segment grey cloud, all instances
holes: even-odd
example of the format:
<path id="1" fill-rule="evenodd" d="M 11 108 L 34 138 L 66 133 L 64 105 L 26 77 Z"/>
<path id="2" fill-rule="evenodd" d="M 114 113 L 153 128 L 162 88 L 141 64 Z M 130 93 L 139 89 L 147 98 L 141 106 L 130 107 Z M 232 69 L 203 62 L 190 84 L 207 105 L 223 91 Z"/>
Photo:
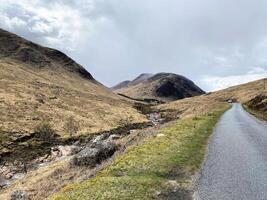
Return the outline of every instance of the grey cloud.
<path id="1" fill-rule="evenodd" d="M 27 22 L 27 26 L 13 29 L 15 32 L 37 42 L 61 49 L 85 66 L 97 79 L 108 85 L 112 85 L 124 79 L 130 79 L 142 72 L 155 72 L 167 71 L 185 75 L 194 80 L 207 90 L 215 88 L 203 83 L 209 77 L 221 77 L 225 80 L 229 77 L 243 76 L 249 73 L 253 68 L 260 67 L 267 71 L 267 1 L 263 0 L 223 0 L 145 0 L 64 0 L 54 1 L 50 0 L 44 1 L 39 0 L 35 7 L 56 11 L 62 6 L 67 7 L 74 12 L 73 19 L 60 21 L 63 25 L 57 26 L 44 17 L 35 21 L 30 20 L 37 13 L 33 13 L 25 6 L 17 9 L 13 6 L 17 3 L 10 4 L 10 8 L 5 10 L 7 17 L 18 17 Z M 54 27 L 51 32 L 35 32 L 30 29 L 40 21 L 48 26 Z M 55 38 L 60 42 L 54 44 L 47 42 L 46 37 Z"/>

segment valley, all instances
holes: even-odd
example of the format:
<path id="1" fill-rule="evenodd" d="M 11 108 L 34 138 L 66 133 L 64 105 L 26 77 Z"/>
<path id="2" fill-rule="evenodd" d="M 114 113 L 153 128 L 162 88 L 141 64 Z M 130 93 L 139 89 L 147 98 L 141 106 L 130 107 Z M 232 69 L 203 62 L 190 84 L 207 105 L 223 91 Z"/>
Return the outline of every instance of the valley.
<path id="1" fill-rule="evenodd" d="M 214 128 L 224 112 L 230 109 L 233 102 L 238 102 L 243 105 L 245 109 L 261 119 L 266 119 L 267 113 L 266 91 L 262 80 L 255 81 L 214 92 L 205 92 L 192 81 L 181 75 L 170 73 L 142 74 L 133 80 L 120 83 L 112 88 L 108 88 L 99 82 L 83 67 L 62 52 L 35 44 L 12 33 L 0 29 L 0 186 L 0 199 L 21 199 L 26 200 L 53 199 L 57 200 L 76 199 L 192 199 L 194 182 L 203 162 L 206 153 L 208 142 Z"/>

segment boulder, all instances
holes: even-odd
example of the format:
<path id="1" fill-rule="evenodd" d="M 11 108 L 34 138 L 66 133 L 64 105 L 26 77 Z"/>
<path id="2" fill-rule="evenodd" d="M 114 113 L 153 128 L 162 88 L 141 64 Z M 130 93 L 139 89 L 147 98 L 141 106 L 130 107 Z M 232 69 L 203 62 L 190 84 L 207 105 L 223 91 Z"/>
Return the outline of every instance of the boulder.
<path id="1" fill-rule="evenodd" d="M 62 156 L 68 156 L 76 154 L 80 149 L 79 148 L 79 147 L 72 145 L 70 146 L 58 146 L 59 151 L 60 151 Z"/>
<path id="2" fill-rule="evenodd" d="M 29 200 L 29 198 L 26 192 L 21 190 L 15 190 L 17 191 L 13 191 L 10 196 L 10 199 L 13 200 Z"/>
<path id="3" fill-rule="evenodd" d="M 100 142 L 104 140 L 106 136 L 105 134 L 101 134 L 101 135 L 96 136 L 92 142 L 92 143 L 96 143 Z"/>
<path id="4" fill-rule="evenodd" d="M 116 150 L 116 145 L 112 142 L 108 140 L 102 142 L 100 141 L 92 143 L 92 144 L 84 149 L 71 159 L 70 164 L 73 166 L 86 166 L 93 167 L 100 163 L 104 160 L 112 156 Z"/>
<path id="5" fill-rule="evenodd" d="M 121 136 L 117 134 L 114 134 L 110 135 L 108 139 L 111 140 L 116 140 L 121 138 Z"/>
<path id="6" fill-rule="evenodd" d="M 79 153 L 80 148 L 74 145 L 66 146 L 65 146 L 59 145 L 61 146 L 53 147 L 52 146 L 51 150 L 52 157 L 55 157 L 68 156 L 76 154 L 78 151 Z"/>

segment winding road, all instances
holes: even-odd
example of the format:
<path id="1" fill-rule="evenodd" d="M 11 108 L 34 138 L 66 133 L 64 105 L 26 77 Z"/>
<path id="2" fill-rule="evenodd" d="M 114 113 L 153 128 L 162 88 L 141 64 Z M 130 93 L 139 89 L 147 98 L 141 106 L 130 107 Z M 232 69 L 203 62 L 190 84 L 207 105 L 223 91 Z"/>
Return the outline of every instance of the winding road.
<path id="1" fill-rule="evenodd" d="M 194 200 L 267 200 L 267 124 L 264 122 L 259 120 L 245 111 L 240 104 L 233 104 L 232 108 L 223 115 L 218 123 L 210 140 L 207 156 L 199 176 L 200 176 L 196 184 L 194 196 Z"/>

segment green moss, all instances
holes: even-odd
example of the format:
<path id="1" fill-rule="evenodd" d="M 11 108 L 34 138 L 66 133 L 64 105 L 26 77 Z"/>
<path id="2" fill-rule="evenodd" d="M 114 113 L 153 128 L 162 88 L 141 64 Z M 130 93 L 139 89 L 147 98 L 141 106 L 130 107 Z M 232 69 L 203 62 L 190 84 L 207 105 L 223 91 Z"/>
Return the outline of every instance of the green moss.
<path id="1" fill-rule="evenodd" d="M 160 137 L 150 137 L 145 140 L 142 145 L 132 147 L 128 149 L 126 153 L 118 157 L 113 164 L 106 169 L 99 173 L 92 179 L 76 185 L 70 185 L 63 189 L 60 193 L 53 197 L 54 200 L 81 199 L 130 199 L 154 199 L 156 191 L 162 191 L 167 190 L 168 180 L 176 180 L 182 189 L 188 189 L 191 182 L 191 176 L 201 165 L 206 149 L 208 139 L 218 119 L 221 115 L 228 107 L 226 107 L 218 111 L 200 117 L 180 120 L 160 130 Z"/>

